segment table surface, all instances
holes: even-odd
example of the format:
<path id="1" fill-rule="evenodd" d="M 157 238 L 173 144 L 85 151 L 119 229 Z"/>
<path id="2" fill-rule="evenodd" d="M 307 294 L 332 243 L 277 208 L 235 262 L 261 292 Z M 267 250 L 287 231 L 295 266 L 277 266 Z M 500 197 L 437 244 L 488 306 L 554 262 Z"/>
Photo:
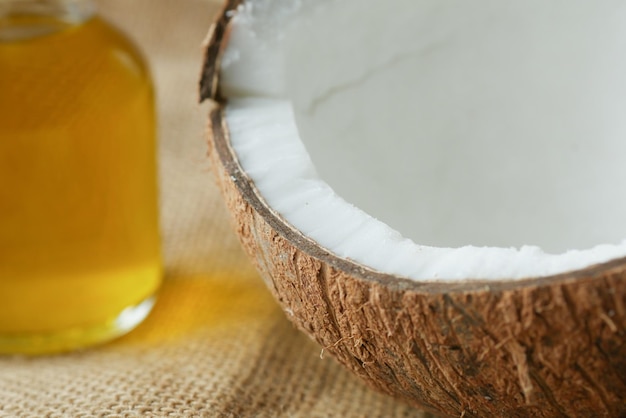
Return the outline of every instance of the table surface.
<path id="1" fill-rule="evenodd" d="M 220 5 L 215 0 L 100 0 L 99 5 L 102 14 L 131 35 L 144 51 L 151 66 L 157 90 L 160 136 L 161 213 L 166 278 L 155 309 L 146 321 L 131 333 L 109 344 L 70 354 L 34 358 L 0 357 L 0 417 L 135 417 L 158 416 L 262 417 L 423 417 L 429 416 L 369 389 L 330 358 L 320 356 L 321 348 L 295 329 L 286 319 L 243 253 L 232 230 L 225 208 L 211 175 L 206 153 L 205 139 L 208 104 L 197 105 L 197 82 L 202 56 L 202 42 Z"/>

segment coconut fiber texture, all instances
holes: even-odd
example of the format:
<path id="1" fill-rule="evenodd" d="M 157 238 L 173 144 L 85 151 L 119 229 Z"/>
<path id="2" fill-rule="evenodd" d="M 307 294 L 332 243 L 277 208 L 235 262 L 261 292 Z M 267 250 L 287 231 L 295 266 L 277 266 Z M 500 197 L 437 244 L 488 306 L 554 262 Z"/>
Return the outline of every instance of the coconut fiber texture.
<path id="1" fill-rule="evenodd" d="M 197 106 L 197 85 L 203 53 L 201 44 L 218 9 L 218 3 L 207 0 L 104 0 L 99 3 L 102 14 L 129 33 L 143 49 L 152 67 L 159 100 L 160 126 L 161 205 L 166 269 L 166 279 L 153 313 L 138 329 L 113 343 L 76 353 L 36 358 L 0 357 L 0 417 L 150 417 L 154 416 L 263 417 L 423 417 L 428 415 L 371 390 L 327 356 L 320 358 L 321 348 L 295 329 L 288 321 L 241 250 L 210 172 L 205 136 L 208 105 Z"/>

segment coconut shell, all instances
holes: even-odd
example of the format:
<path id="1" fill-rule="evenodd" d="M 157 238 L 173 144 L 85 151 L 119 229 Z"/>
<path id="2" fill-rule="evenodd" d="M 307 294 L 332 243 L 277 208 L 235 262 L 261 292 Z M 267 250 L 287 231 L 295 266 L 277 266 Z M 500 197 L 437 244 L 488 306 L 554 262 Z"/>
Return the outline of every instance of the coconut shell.
<path id="1" fill-rule="evenodd" d="M 512 281 L 471 281 L 455 283 L 418 282 L 375 271 L 330 253 L 292 227 L 268 205 L 240 165 L 229 141 L 228 127 L 223 114 L 224 99 L 219 95 L 219 57 L 227 42 L 230 16 L 241 0 L 230 0 L 210 31 L 201 85 L 201 96 L 217 102 L 209 117 L 209 153 L 213 170 L 243 246 L 289 319 L 301 330 L 319 343 L 322 354 L 332 356 L 374 388 L 425 410 L 450 417 L 626 417 L 626 258 L 555 276 Z"/>

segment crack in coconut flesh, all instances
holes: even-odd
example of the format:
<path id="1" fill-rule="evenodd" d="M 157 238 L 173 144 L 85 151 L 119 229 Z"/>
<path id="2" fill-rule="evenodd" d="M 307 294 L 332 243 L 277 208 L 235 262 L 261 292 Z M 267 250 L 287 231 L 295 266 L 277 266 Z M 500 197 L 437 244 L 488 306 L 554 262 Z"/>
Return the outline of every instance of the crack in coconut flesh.
<path id="1" fill-rule="evenodd" d="M 626 261 L 626 4 L 621 0 L 456 0 L 230 1 L 210 34 L 201 92 L 219 103 L 212 115 L 211 156 L 245 246 L 291 318 L 351 369 L 378 388 L 427 409 L 458 416 L 619 416 L 626 413 L 625 271 Z M 474 364 L 475 370 L 459 369 L 458 363 Z M 307 305 L 307 298 L 318 298 L 318 304 Z M 370 318 L 364 305 L 373 305 Z M 584 354 L 590 364 L 580 365 Z"/>
<path id="2" fill-rule="evenodd" d="M 243 167 L 269 205 L 295 227 L 333 253 L 381 271 L 421 280 L 511 279 L 544 276 L 578 269 L 626 255 L 626 199 L 621 191 L 626 184 L 626 57 L 626 6 L 620 1 L 579 2 L 563 1 L 429 1 L 353 2 L 249 2 L 234 19 L 229 44 L 222 58 L 222 94 L 230 99 L 225 113 L 232 143 Z"/>

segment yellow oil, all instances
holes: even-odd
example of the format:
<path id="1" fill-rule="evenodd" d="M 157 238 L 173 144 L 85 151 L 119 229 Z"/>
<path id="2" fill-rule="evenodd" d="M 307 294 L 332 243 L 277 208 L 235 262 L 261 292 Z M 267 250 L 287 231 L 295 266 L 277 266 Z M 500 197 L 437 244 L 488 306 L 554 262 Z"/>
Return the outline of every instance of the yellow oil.
<path id="1" fill-rule="evenodd" d="M 42 17 L 11 16 L 0 19 L 0 61 L 0 352 L 42 353 L 77 348 L 114 337 L 129 328 L 120 322 L 121 313 L 133 321 L 132 309 L 150 299 L 162 279 L 158 228 L 154 100 L 149 73 L 138 52 L 125 36 L 97 17 L 76 25 Z M 35 36 L 20 36 L 30 30 Z M 140 312 L 133 315 L 138 320 L 144 313 Z"/>

